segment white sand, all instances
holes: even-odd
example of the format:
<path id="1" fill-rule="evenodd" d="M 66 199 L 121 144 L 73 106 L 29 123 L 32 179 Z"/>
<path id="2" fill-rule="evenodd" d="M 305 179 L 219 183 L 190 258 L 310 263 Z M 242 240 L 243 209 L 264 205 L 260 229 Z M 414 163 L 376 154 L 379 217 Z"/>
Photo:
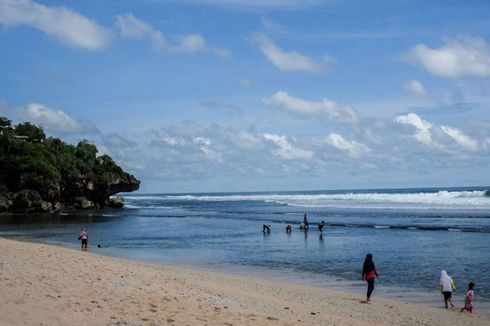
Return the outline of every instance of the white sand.
<path id="1" fill-rule="evenodd" d="M 47 245 L 19 242 L 0 238 L 0 325 L 204 325 L 486 325 L 490 325 L 490 317 L 468 314 L 377 298 L 370 305 L 361 303 L 363 299 L 360 295 L 301 285 L 296 285 L 257 278 L 191 270 L 148 264 L 101 256 L 96 254 Z"/>

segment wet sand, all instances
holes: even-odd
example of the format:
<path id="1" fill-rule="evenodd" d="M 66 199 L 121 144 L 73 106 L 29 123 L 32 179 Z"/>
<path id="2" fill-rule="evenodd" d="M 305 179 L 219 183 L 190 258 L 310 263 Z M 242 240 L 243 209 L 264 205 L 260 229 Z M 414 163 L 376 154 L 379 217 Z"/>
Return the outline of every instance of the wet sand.
<path id="1" fill-rule="evenodd" d="M 472 315 L 414 304 L 374 297 L 372 304 L 363 303 L 363 295 L 310 286 L 286 283 L 258 278 L 148 264 L 98 255 L 93 253 L 47 245 L 14 241 L 0 238 L 0 325 L 7 325 L 490 325 L 490 316 Z"/>

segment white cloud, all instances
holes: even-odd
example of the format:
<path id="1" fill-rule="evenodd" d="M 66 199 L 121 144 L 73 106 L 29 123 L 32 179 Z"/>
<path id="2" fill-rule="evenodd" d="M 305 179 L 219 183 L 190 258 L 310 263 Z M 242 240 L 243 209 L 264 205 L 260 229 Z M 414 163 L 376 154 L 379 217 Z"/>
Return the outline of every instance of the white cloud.
<path id="1" fill-rule="evenodd" d="M 133 13 L 129 13 L 125 15 L 120 15 L 116 17 L 116 25 L 121 35 L 124 37 L 136 39 L 142 39 L 147 38 L 150 40 L 152 47 L 156 50 L 164 50 L 167 46 L 165 38 L 161 32 L 157 30 L 147 23 L 134 17 Z"/>
<path id="2" fill-rule="evenodd" d="M 188 35 L 178 36 L 179 41 L 176 46 L 174 50 L 178 52 L 196 52 L 204 50 L 205 46 L 205 42 L 203 38 L 200 34 L 190 34 Z"/>
<path id="3" fill-rule="evenodd" d="M 145 39 L 149 40 L 154 50 L 164 52 L 187 53 L 194 53 L 203 51 L 209 48 L 209 51 L 220 57 L 228 58 L 230 54 L 228 50 L 221 48 L 207 46 L 206 42 L 202 35 L 197 33 L 176 36 L 174 42 L 169 42 L 165 37 L 162 32 L 145 22 L 135 17 L 132 13 L 116 16 L 116 26 L 121 36 L 134 39 Z"/>
<path id="4" fill-rule="evenodd" d="M 300 71 L 316 73 L 320 72 L 325 69 L 325 67 L 328 61 L 328 56 L 321 62 L 317 62 L 310 58 L 304 55 L 294 51 L 290 52 L 286 52 L 277 46 L 268 38 L 264 35 L 258 35 L 255 39 L 262 53 L 274 66 L 280 70 L 287 71 Z"/>
<path id="5" fill-rule="evenodd" d="M 327 137 L 326 141 L 328 144 L 340 150 L 348 152 L 349 156 L 356 158 L 364 155 L 369 153 L 370 149 L 365 145 L 361 143 L 352 140 L 352 141 L 347 140 L 341 135 L 337 133 L 332 133 Z"/>
<path id="6" fill-rule="evenodd" d="M 490 77 L 490 47 L 483 39 L 477 38 L 465 37 L 446 41 L 444 45 L 439 48 L 431 48 L 424 44 L 419 44 L 412 49 L 409 53 L 409 59 L 415 63 L 420 65 L 430 73 L 437 76 L 448 78 L 471 77 Z"/>
<path id="7" fill-rule="evenodd" d="M 322 119 L 345 123 L 358 123 L 359 118 L 356 112 L 348 105 L 342 106 L 334 102 L 327 99 L 323 99 L 319 102 L 312 102 L 290 96 L 287 92 L 281 90 L 278 91 L 271 97 L 264 99 L 265 103 L 271 105 L 278 107 L 292 113 L 309 118 L 320 118 Z"/>
<path id="8" fill-rule="evenodd" d="M 437 147 L 441 147 L 438 143 L 433 140 L 431 132 L 432 124 L 420 118 L 417 114 L 413 113 L 409 113 L 409 114 L 396 117 L 395 121 L 400 124 L 413 126 L 415 128 L 416 132 L 414 136 L 418 141 L 428 146 Z"/>
<path id="9" fill-rule="evenodd" d="M 53 37 L 66 44 L 90 50 L 98 50 L 108 46 L 110 39 L 110 32 L 92 20 L 80 14 L 65 7 L 48 7 L 29 0 L 0 0 L 0 23 L 7 27 L 11 26 L 24 25 L 30 26 L 39 30 Z"/>
<path id="10" fill-rule="evenodd" d="M 313 157 L 313 151 L 306 150 L 296 147 L 289 142 L 286 136 L 282 136 L 273 134 L 263 134 L 262 136 L 267 140 L 273 143 L 278 147 L 274 150 L 274 154 L 279 157 L 286 160 L 301 160 L 305 159 L 308 160 Z"/>
<path id="11" fill-rule="evenodd" d="M 415 95 L 422 95 L 426 94 L 426 91 L 423 85 L 417 80 L 409 80 L 404 86 L 405 90 L 406 90 Z"/>
<path id="12" fill-rule="evenodd" d="M 89 123 L 78 122 L 61 110 L 50 108 L 42 104 L 34 103 L 29 103 L 26 108 L 18 109 L 18 113 L 22 118 L 35 124 L 41 125 L 44 128 L 49 131 L 68 134 L 94 134 L 98 132 L 96 127 Z"/>
<path id="13" fill-rule="evenodd" d="M 441 125 L 440 127 L 443 131 L 445 133 L 450 137 L 458 144 L 462 147 L 469 150 L 474 151 L 478 150 L 478 142 L 475 140 L 466 135 L 460 130 L 459 129 L 447 126 L 443 126 Z"/>

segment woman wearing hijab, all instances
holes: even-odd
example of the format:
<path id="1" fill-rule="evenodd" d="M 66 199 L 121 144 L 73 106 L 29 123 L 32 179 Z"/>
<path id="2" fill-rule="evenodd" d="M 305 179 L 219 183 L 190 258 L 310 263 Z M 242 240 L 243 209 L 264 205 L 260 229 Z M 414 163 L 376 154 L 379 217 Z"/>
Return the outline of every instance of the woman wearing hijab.
<path id="1" fill-rule="evenodd" d="M 379 275 L 375 267 L 375 265 L 372 259 L 373 255 L 369 253 L 370 254 L 367 254 L 363 265 L 362 280 L 366 281 L 368 285 L 367 294 L 367 298 L 366 303 L 370 303 L 370 298 L 372 293 L 374 289 L 374 279 L 375 277 L 379 278 Z"/>
<path id="2" fill-rule="evenodd" d="M 444 271 L 441 271 L 440 286 L 441 293 L 443 294 L 445 303 L 445 308 L 448 309 L 448 303 L 450 304 L 453 309 L 455 307 L 454 306 L 451 301 L 452 292 L 455 287 L 453 279 L 448 275 L 446 271 L 442 270 Z"/>

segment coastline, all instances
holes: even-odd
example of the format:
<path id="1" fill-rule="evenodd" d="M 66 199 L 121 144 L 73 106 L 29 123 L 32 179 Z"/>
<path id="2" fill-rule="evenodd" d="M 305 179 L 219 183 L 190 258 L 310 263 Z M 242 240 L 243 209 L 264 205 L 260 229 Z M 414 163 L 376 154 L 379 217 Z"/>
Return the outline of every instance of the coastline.
<path id="1" fill-rule="evenodd" d="M 325 288 L 294 284 L 255 277 L 251 277 L 157 265 L 111 257 L 50 245 L 17 241 L 0 238 L 0 311 L 3 321 L 9 325 L 189 325 L 295 325 L 299 324 L 310 325 L 489 325 L 490 317 L 476 314 L 472 315 L 388 299 L 375 297 L 371 305 L 361 303 L 363 295 Z"/>

